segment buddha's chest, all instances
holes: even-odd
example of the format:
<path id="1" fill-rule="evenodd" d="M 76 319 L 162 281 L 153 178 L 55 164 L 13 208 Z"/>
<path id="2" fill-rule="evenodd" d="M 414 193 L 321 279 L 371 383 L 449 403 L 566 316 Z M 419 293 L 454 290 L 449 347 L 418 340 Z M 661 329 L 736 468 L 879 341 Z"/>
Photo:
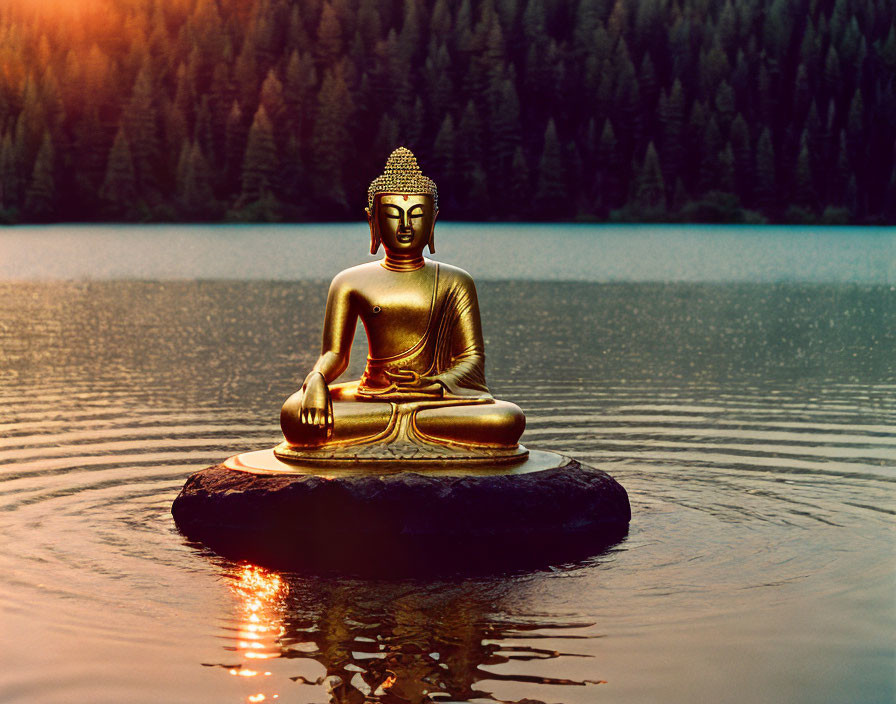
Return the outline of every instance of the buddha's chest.
<path id="1" fill-rule="evenodd" d="M 424 335 L 430 323 L 431 313 L 435 305 L 435 276 L 416 276 L 384 277 L 382 281 L 373 282 L 358 291 L 357 305 L 359 315 L 365 327 L 370 345 L 371 355 L 375 357 L 387 357 L 399 354 L 413 347 Z"/>

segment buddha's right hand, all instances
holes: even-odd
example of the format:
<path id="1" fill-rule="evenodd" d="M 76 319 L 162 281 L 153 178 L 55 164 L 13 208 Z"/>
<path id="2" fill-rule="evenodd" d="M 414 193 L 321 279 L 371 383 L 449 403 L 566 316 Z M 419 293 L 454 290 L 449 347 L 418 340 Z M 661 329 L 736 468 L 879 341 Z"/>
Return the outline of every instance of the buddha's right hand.
<path id="1" fill-rule="evenodd" d="M 302 424 L 330 432 L 334 424 L 334 419 L 332 402 L 328 386 L 324 377 L 320 372 L 312 372 L 306 379 L 303 385 L 303 392 L 299 419 Z"/>

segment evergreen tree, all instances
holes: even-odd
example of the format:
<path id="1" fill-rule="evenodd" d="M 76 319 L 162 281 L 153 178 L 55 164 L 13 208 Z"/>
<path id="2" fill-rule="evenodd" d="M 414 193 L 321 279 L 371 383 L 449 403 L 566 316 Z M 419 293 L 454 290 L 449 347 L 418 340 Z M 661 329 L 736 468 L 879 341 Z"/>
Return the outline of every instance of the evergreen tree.
<path id="1" fill-rule="evenodd" d="M 757 80 L 757 85 L 759 116 L 762 124 L 767 126 L 774 124 L 774 113 L 775 97 L 773 93 L 772 79 L 769 71 L 764 62 L 760 67 Z"/>
<path id="2" fill-rule="evenodd" d="M 682 82 L 676 77 L 667 100 L 661 100 L 659 114 L 662 132 L 661 145 L 664 157 L 663 162 L 666 181 L 673 179 L 676 175 L 681 174 L 685 155 L 684 132 L 685 105 Z"/>
<path id="3" fill-rule="evenodd" d="M 529 211 L 529 204 L 531 199 L 530 172 L 522 148 L 518 146 L 515 150 L 508 179 L 506 200 L 508 213 L 518 218 L 526 217 Z"/>
<path id="4" fill-rule="evenodd" d="M 178 67 L 177 72 L 177 80 L 174 101 L 174 105 L 182 116 L 187 120 L 192 122 L 194 105 L 196 100 L 196 92 L 191 81 L 190 73 L 185 64 L 181 63 Z M 250 80 L 254 88 L 254 73 Z M 139 106 L 135 106 L 135 110 L 139 110 Z"/>
<path id="5" fill-rule="evenodd" d="M 847 206 L 847 192 L 849 180 L 851 176 L 845 131 L 841 129 L 837 143 L 837 153 L 835 167 L 828 170 L 827 186 L 827 202 L 835 206 Z"/>
<path id="6" fill-rule="evenodd" d="M 418 95 L 414 102 L 413 108 L 405 114 L 404 120 L 400 126 L 400 140 L 413 151 L 419 151 L 424 142 L 423 133 L 425 122 L 424 108 L 422 98 Z"/>
<path id="7" fill-rule="evenodd" d="M 341 55 L 343 42 L 342 29 L 338 18 L 330 2 L 324 2 L 319 25 L 317 29 L 317 59 L 319 64 L 324 70 L 333 68 Z"/>
<path id="8" fill-rule="evenodd" d="M 239 183 L 246 145 L 247 132 L 243 123 L 243 114 L 238 103 L 234 100 L 227 118 L 225 133 L 224 157 L 226 177 L 224 187 L 225 193 L 230 194 L 238 192 Z"/>
<path id="9" fill-rule="evenodd" d="M 8 211 L 18 206 L 19 171 L 12 139 L 10 132 L 5 132 L 0 143 L 0 211 Z"/>
<path id="10" fill-rule="evenodd" d="M 582 181 L 584 165 L 575 140 L 570 139 L 564 147 L 564 157 L 565 171 L 564 169 L 566 195 L 569 202 L 571 216 L 575 216 L 586 210 L 590 210 L 590 205 L 587 201 L 587 194 L 581 193 L 580 188 Z"/>
<path id="11" fill-rule="evenodd" d="M 443 115 L 450 109 L 454 96 L 454 87 L 451 78 L 451 60 L 446 46 L 443 42 L 437 46 L 432 43 L 424 67 L 425 82 L 429 95 L 429 105 L 431 114 L 436 116 Z"/>
<path id="12" fill-rule="evenodd" d="M 467 58 L 472 48 L 473 41 L 472 24 L 472 10 L 470 0 L 461 0 L 455 19 L 454 30 L 453 37 L 456 51 L 461 55 L 462 59 Z"/>
<path id="13" fill-rule="evenodd" d="M 165 175 L 169 177 L 176 168 L 179 151 L 173 147 L 190 138 L 190 133 L 185 116 L 173 101 L 166 101 L 162 107 L 162 143 L 164 147 L 163 154 L 157 156 Z"/>
<path id="14" fill-rule="evenodd" d="M 455 134 L 454 123 L 451 115 L 447 114 L 443 120 L 433 146 L 432 169 L 433 173 L 439 175 L 436 179 L 437 183 L 442 179 L 450 183 L 455 182 Z"/>
<path id="15" fill-rule="evenodd" d="M 461 181 L 461 192 L 458 195 L 459 200 L 469 195 L 474 187 L 470 180 L 474 171 L 482 168 L 480 161 L 483 155 L 483 145 L 482 141 L 483 129 L 479 114 L 472 100 L 467 103 L 459 123 L 455 143 L 455 152 L 456 156 L 455 167 Z"/>
<path id="16" fill-rule="evenodd" d="M 343 170 L 350 152 L 349 124 L 352 117 L 353 107 L 350 95 L 341 72 L 337 69 L 326 72 L 318 97 L 316 118 L 312 141 L 312 162 L 311 166 L 313 191 L 317 197 L 347 209 L 348 203 L 343 183 Z"/>
<path id="17" fill-rule="evenodd" d="M 715 97 L 715 101 L 716 114 L 719 128 L 722 134 L 728 134 L 729 129 L 735 114 L 736 108 L 734 92 L 727 82 L 723 80 L 716 91 Z"/>
<path id="18" fill-rule="evenodd" d="M 725 52 L 730 54 L 736 46 L 737 38 L 737 19 L 735 9 L 730 0 L 726 0 L 720 13 L 716 30 L 719 44 Z"/>
<path id="19" fill-rule="evenodd" d="M 36 84 L 32 79 L 28 77 L 23 90 L 21 111 L 16 122 L 17 140 L 22 151 L 23 163 L 32 163 L 42 142 L 44 132 L 47 127 L 44 114 Z"/>
<path id="20" fill-rule="evenodd" d="M 659 94 L 659 86 L 654 65 L 649 53 L 645 53 L 639 71 L 638 82 L 640 89 L 640 95 L 642 99 L 642 104 L 648 113 L 653 113 Z"/>
<path id="21" fill-rule="evenodd" d="M 672 197 L 671 210 L 679 214 L 688 202 L 688 195 L 684 185 L 683 181 L 680 177 L 676 179 Z"/>
<path id="22" fill-rule="evenodd" d="M 402 53 L 402 59 L 406 64 L 410 65 L 418 56 L 422 42 L 422 30 L 420 24 L 419 10 L 417 0 L 404 0 L 404 13 L 399 41 L 400 50 Z"/>
<path id="23" fill-rule="evenodd" d="M 699 82 L 702 95 L 707 99 L 711 101 L 720 85 L 731 72 L 731 68 L 727 56 L 719 44 L 715 43 L 710 51 L 701 56 Z"/>
<path id="24" fill-rule="evenodd" d="M 607 22 L 609 32 L 615 38 L 627 33 L 629 23 L 628 6 L 625 0 L 616 0 L 614 4 L 610 15 Z"/>
<path id="25" fill-rule="evenodd" d="M 612 125 L 609 119 L 606 119 L 603 125 L 597 153 L 595 181 L 593 186 L 594 200 L 597 212 L 602 215 L 621 204 L 621 199 L 624 192 L 622 185 L 623 174 L 621 172 L 620 160 L 617 150 L 617 143 Z"/>
<path id="26" fill-rule="evenodd" d="M 801 123 L 805 119 L 809 109 L 812 97 L 808 77 L 808 70 L 804 64 L 800 64 L 797 71 L 796 81 L 793 94 L 793 108 L 792 112 L 794 122 Z"/>
<path id="27" fill-rule="evenodd" d="M 272 125 L 272 129 L 275 135 L 284 135 L 286 128 L 288 114 L 284 94 L 283 85 L 278 78 L 275 71 L 271 69 L 261 87 L 260 98 L 260 103 L 265 109 L 267 115 Z"/>
<path id="28" fill-rule="evenodd" d="M 665 38 L 664 21 L 665 17 L 665 3 L 661 0 L 641 0 L 635 6 L 634 30 L 633 35 L 636 45 L 643 47 L 658 47 Z"/>
<path id="29" fill-rule="evenodd" d="M 182 215 L 190 220 L 203 220 L 213 212 L 214 199 L 210 181 L 210 175 L 208 165 L 197 142 L 190 144 L 185 142 L 182 148 L 179 160 L 177 180 L 178 199 Z"/>
<path id="30" fill-rule="evenodd" d="M 448 41 L 452 26 L 451 11 L 449 5 L 448 0 L 436 0 L 430 19 L 430 32 L 434 39 L 441 43 Z"/>
<path id="31" fill-rule="evenodd" d="M 123 125 L 126 131 L 133 164 L 138 192 L 145 195 L 157 186 L 156 174 L 159 145 L 157 117 L 149 62 L 145 61 L 141 68 L 123 117 Z"/>
<path id="32" fill-rule="evenodd" d="M 373 141 L 373 150 L 375 155 L 389 154 L 400 141 L 400 133 L 397 121 L 390 114 L 383 114 L 380 119 L 376 135 Z"/>
<path id="33" fill-rule="evenodd" d="M 824 192 L 827 156 L 825 152 L 826 146 L 824 139 L 824 131 L 814 102 L 812 102 L 805 122 L 805 129 L 808 135 L 808 142 L 810 158 L 810 165 L 816 192 L 820 197 Z"/>
<path id="34" fill-rule="evenodd" d="M 601 15 L 599 5 L 595 0 L 579 0 L 572 34 L 573 38 L 573 51 L 580 61 L 592 51 L 595 32 L 601 27 Z"/>
<path id="35" fill-rule="evenodd" d="M 358 28 L 363 44 L 366 53 L 369 53 L 381 38 L 383 24 L 376 0 L 361 0 L 358 11 Z"/>
<path id="36" fill-rule="evenodd" d="M 703 102 L 698 100 L 693 104 L 688 122 L 686 139 L 688 159 L 682 170 L 686 185 L 697 186 L 704 162 L 703 156 L 707 147 L 704 143 L 708 122 L 707 112 Z"/>
<path id="37" fill-rule="evenodd" d="M 809 210 L 815 210 L 816 206 L 816 198 L 814 190 L 810 161 L 808 133 L 804 131 L 801 138 L 801 145 L 796 167 L 793 200 L 794 203 Z"/>
<path id="38" fill-rule="evenodd" d="M 51 218 L 54 212 L 56 196 L 54 177 L 54 150 L 49 130 L 45 134 L 35 162 L 30 185 L 26 195 L 25 210 L 30 219 L 43 221 Z"/>
<path id="39" fill-rule="evenodd" d="M 537 212 L 566 214 L 569 208 L 569 199 L 564 178 L 564 169 L 563 152 L 554 121 L 552 118 L 548 123 L 545 131 L 541 158 L 539 162 L 538 179 L 535 195 L 535 207 Z"/>
<path id="40" fill-rule="evenodd" d="M 248 136 L 242 170 L 240 203 L 244 205 L 256 202 L 272 192 L 277 168 L 277 152 L 271 123 L 262 104 L 256 112 Z"/>
<path id="41" fill-rule="evenodd" d="M 730 140 L 734 162 L 734 172 L 735 186 L 733 192 L 738 193 L 744 203 L 750 203 L 752 198 L 753 170 L 753 156 L 748 126 L 742 114 L 738 113 L 731 125 Z"/>
<path id="42" fill-rule="evenodd" d="M 317 82 L 317 75 L 311 55 L 308 51 L 301 54 L 296 50 L 291 54 L 286 70 L 283 92 L 283 99 L 287 107 L 287 122 L 289 131 L 304 135 L 306 126 L 312 113 L 314 88 Z"/>
<path id="43" fill-rule="evenodd" d="M 519 100 L 513 82 L 508 78 L 502 81 L 500 87 L 496 92 L 496 98 L 493 103 L 489 123 L 491 130 L 491 138 L 489 142 L 489 163 L 491 170 L 489 176 L 493 179 L 504 180 L 509 174 L 516 149 L 521 145 L 522 137 Z"/>
<path id="44" fill-rule="evenodd" d="M 652 220 L 662 216 L 666 209 L 666 203 L 665 186 L 657 152 L 652 141 L 648 146 L 638 180 L 634 205 L 636 210 L 636 215 L 645 219 Z"/>
<path id="45" fill-rule="evenodd" d="M 544 0 L 527 0 L 524 12 L 522 18 L 522 28 L 523 34 L 527 41 L 531 43 L 540 41 L 546 34 L 546 12 Z"/>
<path id="46" fill-rule="evenodd" d="M 884 214 L 885 218 L 888 223 L 896 223 L 896 164 L 894 164 L 888 183 L 884 201 L 885 205 L 884 210 Z"/>
<path id="47" fill-rule="evenodd" d="M 769 128 L 764 128 L 757 143 L 756 164 L 756 190 L 759 205 L 766 211 L 774 211 L 777 204 L 777 185 L 775 159 L 775 155 Z"/>
<path id="48" fill-rule="evenodd" d="M 718 165 L 718 179 L 717 190 L 728 193 L 736 193 L 735 164 L 735 159 L 732 144 L 728 141 L 717 157 Z"/>
<path id="49" fill-rule="evenodd" d="M 842 81 L 839 58 L 833 42 L 829 47 L 826 57 L 825 62 L 822 85 L 823 91 L 822 96 L 831 99 L 838 99 L 840 94 L 840 88 Z"/>
<path id="50" fill-rule="evenodd" d="M 280 178 L 280 190 L 278 195 L 283 202 L 292 207 L 286 212 L 287 217 L 294 218 L 302 215 L 301 208 L 298 204 L 300 197 L 306 190 L 306 184 L 305 173 L 299 141 L 295 134 L 291 134 L 288 138 L 284 154 L 282 172 Z"/>
<path id="51" fill-rule="evenodd" d="M 515 27 L 516 21 L 519 15 L 520 11 L 518 0 L 497 0 L 496 5 L 496 9 L 502 26 L 506 32 Z"/>
<path id="52" fill-rule="evenodd" d="M 704 132 L 700 152 L 700 169 L 698 185 L 701 192 L 716 190 L 721 175 L 720 171 L 719 156 L 723 146 L 722 138 L 715 116 L 712 114 Z"/>
<path id="53" fill-rule="evenodd" d="M 241 104 L 248 105 L 254 102 L 257 92 L 259 73 L 257 51 L 251 34 L 247 34 L 243 41 L 240 52 L 234 66 L 234 77 L 237 88 L 237 99 Z"/>
<path id="54" fill-rule="evenodd" d="M 137 195 L 137 183 L 129 144 L 123 126 L 120 126 L 108 158 L 105 177 L 101 190 L 101 196 L 105 202 L 108 213 L 114 217 L 129 219 L 134 216 L 133 206 Z"/>
<path id="55" fill-rule="evenodd" d="M 91 102 L 85 108 L 83 113 L 75 124 L 72 151 L 74 162 L 78 165 L 75 171 L 75 182 L 76 196 L 79 206 L 86 208 L 86 215 L 97 206 L 96 194 L 102 184 L 106 169 L 106 151 L 107 147 L 106 136 L 101 123 L 99 113 L 95 104 Z"/>
<path id="56" fill-rule="evenodd" d="M 61 129 L 65 116 L 65 108 L 62 101 L 60 89 L 52 64 L 44 64 L 46 68 L 40 81 L 39 90 L 39 99 L 41 103 L 43 116 L 47 127 L 52 133 L 58 133 Z"/>
<path id="57" fill-rule="evenodd" d="M 864 104 L 861 90 L 857 88 L 852 98 L 848 114 L 846 126 L 847 145 L 850 161 L 850 165 L 854 168 L 864 162 L 864 155 L 862 147 L 864 143 Z"/>
<path id="58" fill-rule="evenodd" d="M 800 47 L 800 57 L 802 66 L 810 67 L 818 67 L 821 61 L 820 46 L 814 25 L 811 16 L 807 21 Z"/>
<path id="59" fill-rule="evenodd" d="M 193 141 L 197 143 L 203 154 L 211 154 L 217 152 L 217 145 L 215 141 L 209 97 L 210 96 L 206 95 L 201 100 L 199 110 L 197 111 L 193 136 Z"/>

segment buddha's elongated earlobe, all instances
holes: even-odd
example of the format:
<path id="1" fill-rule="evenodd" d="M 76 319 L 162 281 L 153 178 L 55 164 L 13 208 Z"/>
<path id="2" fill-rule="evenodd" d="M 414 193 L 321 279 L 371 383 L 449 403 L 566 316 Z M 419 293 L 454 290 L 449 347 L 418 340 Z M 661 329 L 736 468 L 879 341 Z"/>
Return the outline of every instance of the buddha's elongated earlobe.
<path id="1" fill-rule="evenodd" d="M 370 209 L 369 208 L 365 208 L 370 228 L 371 237 L 370 250 L 370 255 L 375 255 L 380 247 L 381 239 L 377 231 L 376 224 Z"/>
<path id="2" fill-rule="evenodd" d="M 431 253 L 435 253 L 434 238 L 434 234 L 435 224 L 438 217 L 439 212 L 440 211 L 436 210 L 433 217 L 433 221 L 432 226 L 429 237 L 428 243 L 428 247 Z"/>

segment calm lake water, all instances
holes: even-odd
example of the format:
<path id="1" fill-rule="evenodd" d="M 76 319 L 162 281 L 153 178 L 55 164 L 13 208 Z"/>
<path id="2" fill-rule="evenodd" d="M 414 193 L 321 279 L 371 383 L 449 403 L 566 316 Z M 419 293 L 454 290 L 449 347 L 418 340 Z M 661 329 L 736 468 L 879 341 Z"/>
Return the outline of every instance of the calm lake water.
<path id="1" fill-rule="evenodd" d="M 189 473 L 241 451 L 269 447 L 278 441 L 277 413 L 317 355 L 327 280 L 340 268 L 366 259 L 364 228 L 344 226 L 286 228 L 15 228 L 0 235 L 0 702 L 525 702 L 894 702 L 896 564 L 896 235 L 890 230 L 533 227 L 440 225 L 437 257 L 463 265 L 477 278 L 486 340 L 488 381 L 495 395 L 517 402 L 527 412 L 526 446 L 561 451 L 609 471 L 628 489 L 634 513 L 628 536 L 609 550 L 582 560 L 511 573 L 418 580 L 341 578 L 272 571 L 226 560 L 182 538 L 170 517 L 170 505 Z M 348 375 L 357 376 L 364 364 L 361 334 Z"/>

